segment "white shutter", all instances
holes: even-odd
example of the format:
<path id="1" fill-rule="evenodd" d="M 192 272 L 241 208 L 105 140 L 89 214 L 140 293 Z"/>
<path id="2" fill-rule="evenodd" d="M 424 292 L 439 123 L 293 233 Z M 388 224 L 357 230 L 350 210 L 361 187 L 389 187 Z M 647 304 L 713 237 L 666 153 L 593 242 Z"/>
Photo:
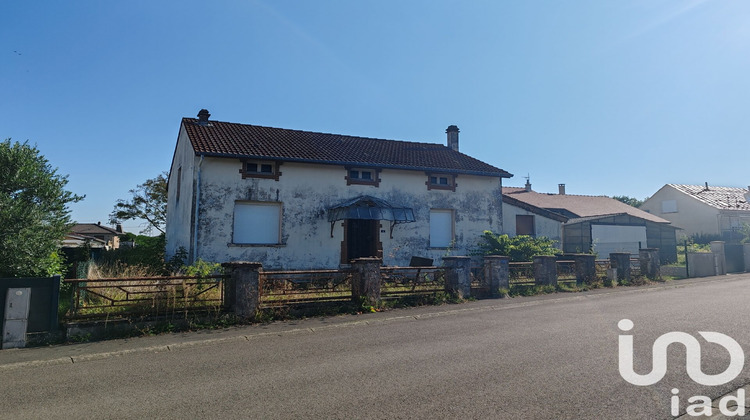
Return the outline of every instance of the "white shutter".
<path id="1" fill-rule="evenodd" d="M 453 210 L 434 210 L 430 210 L 430 247 L 450 247 L 453 241 Z"/>
<path id="2" fill-rule="evenodd" d="M 281 207 L 281 203 L 272 202 L 266 203 L 258 203 L 236 202 L 234 212 L 233 243 L 240 244 L 278 244 L 280 235 Z"/>

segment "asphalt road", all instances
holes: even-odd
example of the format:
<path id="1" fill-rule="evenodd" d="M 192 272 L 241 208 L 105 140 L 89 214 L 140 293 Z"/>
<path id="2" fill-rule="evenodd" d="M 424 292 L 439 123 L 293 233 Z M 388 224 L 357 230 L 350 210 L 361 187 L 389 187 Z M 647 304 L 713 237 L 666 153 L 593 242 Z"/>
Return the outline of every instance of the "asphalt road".
<path id="1" fill-rule="evenodd" d="M 651 370 L 651 346 L 657 337 L 669 331 L 683 331 L 698 337 L 697 331 L 717 331 L 731 336 L 750 354 L 750 306 L 747 300 L 750 275 L 733 275 L 696 281 L 679 281 L 660 286 L 472 302 L 466 304 L 398 310 L 383 313 L 245 327 L 227 330 L 42 348 L 0 351 L 0 417 L 9 419 L 64 418 L 312 418 L 333 419 L 378 418 L 613 419 L 670 419 L 670 390 L 678 388 L 683 413 L 689 396 L 704 395 L 715 398 L 750 382 L 750 364 L 730 383 L 710 388 L 693 382 L 685 373 L 685 349 L 679 345 L 670 346 L 668 374 L 657 384 L 643 387 L 628 384 L 618 374 L 618 321 L 626 317 L 634 322 L 635 364 L 639 374 Z M 718 345 L 700 340 L 702 345 L 702 370 L 707 373 L 721 373 L 729 363 L 729 354 Z"/>

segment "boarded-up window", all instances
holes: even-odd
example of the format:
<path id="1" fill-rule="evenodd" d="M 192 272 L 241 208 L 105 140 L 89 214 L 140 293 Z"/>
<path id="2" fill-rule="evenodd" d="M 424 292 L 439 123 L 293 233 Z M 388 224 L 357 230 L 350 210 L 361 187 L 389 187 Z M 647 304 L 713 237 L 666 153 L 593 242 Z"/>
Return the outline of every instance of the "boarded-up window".
<path id="1" fill-rule="evenodd" d="M 240 244 L 278 244 L 280 240 L 281 203 L 275 202 L 236 202 L 234 212 L 233 243 Z"/>
<path id="2" fill-rule="evenodd" d="M 454 228 L 453 210 L 435 209 L 430 209 L 430 247 L 448 248 L 452 245 L 454 237 Z"/>
<path id="3" fill-rule="evenodd" d="M 674 213 L 678 212 L 678 209 L 676 200 L 664 200 L 666 201 L 662 201 L 662 213 Z"/>
<path id="4" fill-rule="evenodd" d="M 535 235 L 534 216 L 532 215 L 516 215 L 516 235 L 526 235 L 533 236 Z"/>

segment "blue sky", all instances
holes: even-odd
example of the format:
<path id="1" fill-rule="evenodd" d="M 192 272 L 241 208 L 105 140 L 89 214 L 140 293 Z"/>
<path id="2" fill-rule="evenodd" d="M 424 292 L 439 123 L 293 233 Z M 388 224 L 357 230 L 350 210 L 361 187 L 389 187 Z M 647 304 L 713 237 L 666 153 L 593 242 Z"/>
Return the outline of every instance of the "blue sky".
<path id="1" fill-rule="evenodd" d="M 557 183 L 565 183 L 570 194 L 649 196 L 667 182 L 747 187 L 750 80 L 750 4 L 747 0 L 539 1 L 128 1 L 5 1 L 0 21 L 0 137 L 33 142 L 60 172 L 69 175 L 69 189 L 87 198 L 71 207 L 75 221 L 106 222 L 117 198 L 127 198 L 129 189 L 169 168 L 181 118 L 206 107 L 216 120 L 381 138 L 445 143 L 445 128 L 453 123 L 460 127 L 461 151 L 515 174 L 506 184 L 520 187 L 528 174 L 536 192 L 557 192 Z M 125 223 L 126 230 L 139 231 L 138 222 Z"/>

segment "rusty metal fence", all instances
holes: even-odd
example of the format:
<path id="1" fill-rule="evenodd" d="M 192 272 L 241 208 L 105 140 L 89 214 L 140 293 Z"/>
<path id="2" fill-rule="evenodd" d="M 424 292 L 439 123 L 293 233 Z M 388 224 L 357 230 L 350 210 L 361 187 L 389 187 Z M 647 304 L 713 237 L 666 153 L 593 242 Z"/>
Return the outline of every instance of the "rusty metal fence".
<path id="1" fill-rule="evenodd" d="M 509 262 L 509 281 L 510 285 L 532 285 L 535 283 L 533 262 Z"/>
<path id="2" fill-rule="evenodd" d="M 385 298 L 403 295 L 429 294 L 439 292 L 445 290 L 445 285 L 444 270 L 440 267 L 433 266 L 415 267 L 408 267 L 391 266 L 387 267 L 381 267 L 381 296 Z"/>
<path id="3" fill-rule="evenodd" d="M 261 291 L 260 296 L 260 307 L 264 308 L 306 303 L 346 301 L 351 300 L 351 271 L 347 270 L 296 270 L 292 271 L 260 271 L 260 278 Z"/>
<path id="4" fill-rule="evenodd" d="M 224 301 L 224 289 L 223 285 L 226 275 L 216 275 L 210 277 L 190 276 L 86 279 L 70 279 L 62 281 L 72 287 L 71 307 L 68 316 L 72 318 L 91 318 L 115 315 L 158 315 L 205 311 L 220 311 Z"/>
<path id="5" fill-rule="evenodd" d="M 557 271 L 558 283 L 575 283 L 577 279 L 576 276 L 576 265 L 575 261 L 569 260 L 558 260 L 557 263 Z"/>

